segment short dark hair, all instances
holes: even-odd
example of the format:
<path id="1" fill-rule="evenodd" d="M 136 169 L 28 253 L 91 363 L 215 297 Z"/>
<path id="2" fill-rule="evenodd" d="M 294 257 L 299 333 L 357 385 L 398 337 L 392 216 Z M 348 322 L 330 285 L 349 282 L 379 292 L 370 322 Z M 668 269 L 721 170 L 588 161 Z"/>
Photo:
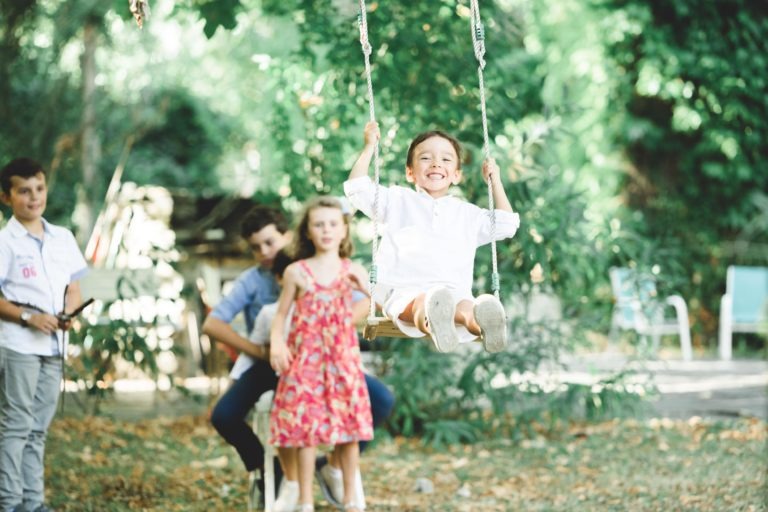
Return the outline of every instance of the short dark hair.
<path id="1" fill-rule="evenodd" d="M 287 251 L 281 248 L 274 256 L 270 270 L 273 275 L 277 278 L 281 278 L 286 268 L 294 261 Z"/>
<path id="2" fill-rule="evenodd" d="M 462 160 L 462 151 L 461 146 L 458 140 L 452 136 L 440 130 L 433 130 L 418 134 L 411 142 L 407 153 L 406 166 L 411 168 L 412 164 L 413 156 L 416 146 L 428 139 L 434 137 L 440 137 L 450 142 L 456 152 L 457 158 L 457 168 L 460 169 Z"/>
<path id="3" fill-rule="evenodd" d="M 0 186 L 5 194 L 10 194 L 12 186 L 11 177 L 16 176 L 25 179 L 33 177 L 40 173 L 47 175 L 42 165 L 38 162 L 29 158 L 21 157 L 13 160 L 4 166 L 0 172 Z"/>
<path id="4" fill-rule="evenodd" d="M 243 239 L 247 239 L 271 224 L 274 224 L 278 232 L 285 233 L 289 230 L 289 225 L 284 214 L 277 208 L 262 206 L 256 206 L 243 218 L 240 232 Z"/>

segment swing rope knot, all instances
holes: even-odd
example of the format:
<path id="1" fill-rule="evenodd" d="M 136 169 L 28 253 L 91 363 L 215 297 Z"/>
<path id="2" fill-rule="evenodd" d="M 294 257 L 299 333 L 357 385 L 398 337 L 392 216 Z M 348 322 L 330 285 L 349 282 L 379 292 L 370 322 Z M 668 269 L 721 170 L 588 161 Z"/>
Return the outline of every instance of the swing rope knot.
<path id="1" fill-rule="evenodd" d="M 372 47 L 368 39 L 367 23 L 365 15 L 365 12 L 361 10 L 358 14 L 358 22 L 360 30 L 360 41 L 363 53 L 367 57 L 371 56 L 372 51 Z"/>
<path id="2" fill-rule="evenodd" d="M 479 65 L 479 70 L 484 69 L 486 63 L 484 59 L 485 51 L 485 31 L 479 11 L 479 7 L 476 0 L 471 0 L 470 5 L 471 29 L 474 53 Z"/>

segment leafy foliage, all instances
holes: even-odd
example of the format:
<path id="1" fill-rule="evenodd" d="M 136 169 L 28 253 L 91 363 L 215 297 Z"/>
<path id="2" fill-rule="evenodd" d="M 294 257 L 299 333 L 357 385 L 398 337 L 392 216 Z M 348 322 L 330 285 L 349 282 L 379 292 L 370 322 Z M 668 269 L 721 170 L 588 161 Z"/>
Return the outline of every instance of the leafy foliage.
<path id="1" fill-rule="evenodd" d="M 543 322 L 534 325 L 517 321 L 512 332 L 513 349 L 499 354 L 489 354 L 474 346 L 455 354 L 439 354 L 431 351 L 428 340 L 389 340 L 379 357 L 377 370 L 392 388 L 396 398 L 396 408 L 388 423 L 391 433 L 407 436 L 418 436 L 427 444 L 439 448 L 452 444 L 473 442 L 491 436 L 518 439 L 527 436 L 536 425 L 555 429 L 578 418 L 594 420 L 633 414 L 639 410 L 641 398 L 650 389 L 643 389 L 642 395 L 628 383 L 633 375 L 628 371 L 619 373 L 593 386 L 540 381 L 532 373 L 544 363 L 557 361 L 559 351 L 567 348 L 563 340 L 569 336 L 556 322 Z"/>
<path id="2" fill-rule="evenodd" d="M 768 152 L 764 142 L 768 134 L 764 121 L 768 111 L 768 100 L 763 92 L 768 78 L 765 63 L 768 18 L 765 4 L 738 0 L 686 1 L 672 3 L 623 0 L 597 2 L 606 9 L 607 53 L 615 63 L 613 100 L 617 106 L 617 143 L 625 148 L 631 167 L 624 188 L 628 206 L 637 212 L 640 222 L 633 222 L 643 240 L 656 240 L 669 254 L 655 259 L 665 264 L 664 272 L 679 276 L 682 292 L 693 305 L 694 328 L 700 336 L 712 336 L 715 331 L 716 305 L 722 292 L 726 265 L 732 263 L 766 264 L 765 257 L 741 255 L 730 250 L 727 242 L 737 237 L 744 226 L 754 222 L 760 213 L 751 199 L 753 190 L 768 190 L 768 174 L 762 171 Z M 768 231 L 750 231 L 750 243 L 766 244 Z"/>
<path id="3" fill-rule="evenodd" d="M 211 111 L 205 104 L 182 90 L 159 91 L 156 102 L 159 106 L 158 118 L 141 133 L 133 149 L 131 180 L 141 184 L 150 184 L 168 187 L 189 189 L 201 187 L 207 190 L 219 190 L 219 182 L 216 170 L 228 143 L 234 142 L 237 132 L 228 120 L 221 115 Z"/>
<path id="4" fill-rule="evenodd" d="M 68 363 L 67 378 L 84 387 L 86 399 L 81 405 L 91 415 L 99 412 L 105 398 L 113 392 L 113 380 L 120 374 L 118 367 L 127 363 L 133 370 L 156 381 L 164 375 L 157 363 L 158 357 L 163 351 L 168 350 L 175 354 L 181 354 L 181 348 L 177 346 L 163 347 L 156 338 L 157 317 L 150 324 L 118 318 L 112 318 L 96 323 L 84 323 L 79 329 L 71 331 L 69 340 L 75 355 Z"/>

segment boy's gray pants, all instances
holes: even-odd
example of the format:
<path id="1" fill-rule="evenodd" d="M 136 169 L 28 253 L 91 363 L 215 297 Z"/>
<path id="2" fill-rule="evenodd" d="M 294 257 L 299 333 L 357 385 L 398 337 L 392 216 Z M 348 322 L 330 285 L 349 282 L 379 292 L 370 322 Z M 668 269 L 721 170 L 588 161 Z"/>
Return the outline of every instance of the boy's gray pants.
<path id="1" fill-rule="evenodd" d="M 0 512 L 6 512 L 23 503 L 27 510 L 33 510 L 44 502 L 44 453 L 47 430 L 54 416 L 60 391 L 62 363 L 58 356 L 43 356 L 22 354 L 0 346 Z"/>

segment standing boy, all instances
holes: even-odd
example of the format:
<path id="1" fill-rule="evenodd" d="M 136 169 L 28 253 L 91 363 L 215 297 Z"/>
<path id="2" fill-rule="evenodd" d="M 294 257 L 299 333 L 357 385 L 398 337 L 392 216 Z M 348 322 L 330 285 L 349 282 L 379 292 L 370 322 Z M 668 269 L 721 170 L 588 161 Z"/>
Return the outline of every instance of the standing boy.
<path id="1" fill-rule="evenodd" d="M 78 280 L 87 272 L 87 264 L 71 232 L 64 228 L 50 224 L 42 217 L 47 203 L 46 173 L 40 164 L 27 158 L 18 158 L 7 164 L 0 172 L 1 199 L 12 209 L 13 216 L 0 232 L 0 362 L 0 403 L 2 407 L 0 415 L 0 512 L 45 512 L 50 510 L 44 503 L 44 451 L 47 432 L 54 415 L 60 391 L 65 340 L 64 333 L 69 327 L 69 321 L 61 321 L 58 314 L 73 310 L 82 303 Z"/>
<path id="2" fill-rule="evenodd" d="M 256 265 L 243 272 L 236 280 L 231 290 L 204 321 L 202 328 L 203 332 L 220 342 L 252 357 L 255 363 L 235 380 L 215 406 L 211 416 L 211 422 L 221 436 L 236 449 L 248 472 L 264 468 L 264 449 L 246 419 L 261 394 L 277 388 L 277 377 L 269 364 L 269 350 L 267 345 L 255 345 L 235 331 L 230 324 L 239 313 L 243 311 L 248 334 L 252 331 L 256 317 L 263 306 L 275 302 L 279 294 L 279 288 L 271 271 L 271 267 L 276 254 L 290 242 L 289 226 L 284 216 L 276 209 L 259 206 L 244 218 L 241 228 L 241 235 L 252 250 Z M 391 412 L 394 400 L 393 396 L 383 383 L 365 374 L 371 402 L 374 426 L 380 424 Z M 341 481 L 341 470 L 327 464 L 319 472 L 321 486 L 325 491 L 330 489 L 329 499 L 341 499 L 341 494 L 333 492 Z M 263 492 L 263 481 L 258 481 L 259 488 Z"/>

